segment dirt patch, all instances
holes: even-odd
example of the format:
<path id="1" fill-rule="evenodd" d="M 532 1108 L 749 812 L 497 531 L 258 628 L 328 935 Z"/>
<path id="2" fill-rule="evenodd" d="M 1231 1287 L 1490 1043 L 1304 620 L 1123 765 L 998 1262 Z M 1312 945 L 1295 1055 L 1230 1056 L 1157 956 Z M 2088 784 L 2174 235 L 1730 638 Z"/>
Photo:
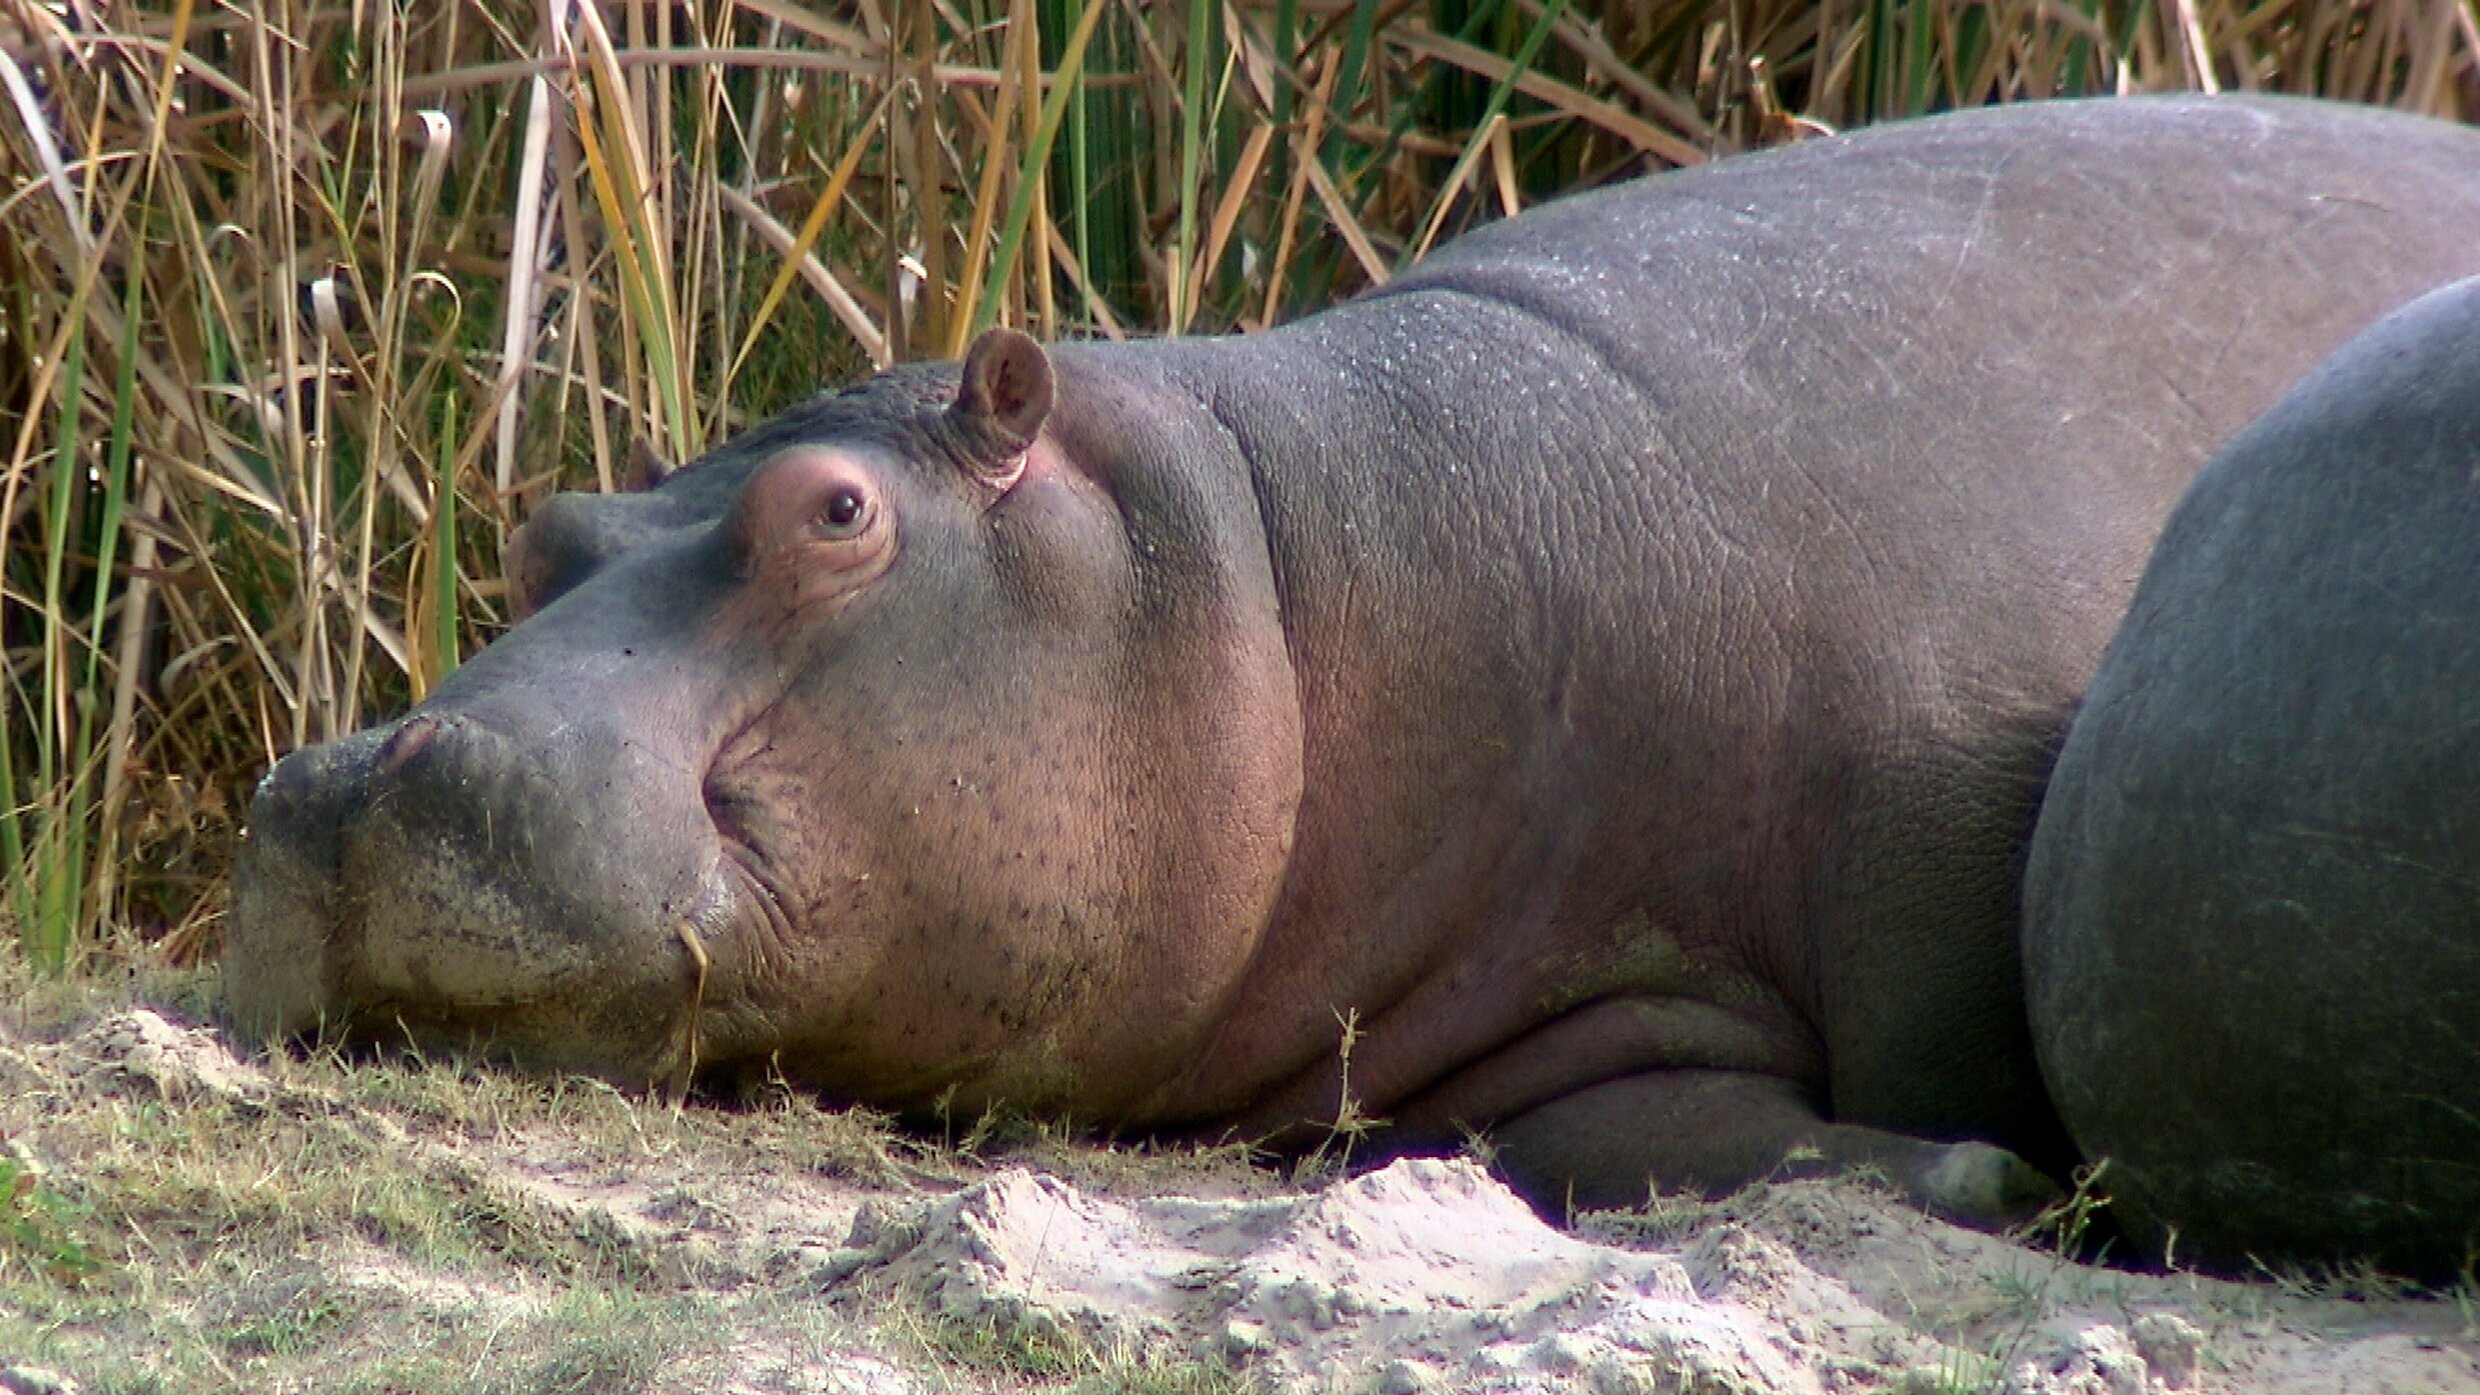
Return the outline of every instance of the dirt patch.
<path id="1" fill-rule="evenodd" d="M 1926 1218 L 1862 1180 L 1789 1183 L 1568 1231 L 1544 1224 L 1473 1160 L 1412 1160 L 1305 1188 L 1220 1155 L 1151 1157 L 1034 1137 L 987 1164 L 787 1094 L 754 1110 L 673 1109 L 585 1084 L 527 1082 L 457 1068 L 238 1057 L 216 1032 L 127 1007 L 0 1030 L 8 1209 L 0 1219 L 0 1389 L 69 1392 L 155 1389 L 1324 1392 L 2017 1392 L 2021 1395 L 2154 1395 L 2158 1392 L 2480 1392 L 2480 1317 L 2469 1288 L 2442 1295 L 2110 1271 Z"/>

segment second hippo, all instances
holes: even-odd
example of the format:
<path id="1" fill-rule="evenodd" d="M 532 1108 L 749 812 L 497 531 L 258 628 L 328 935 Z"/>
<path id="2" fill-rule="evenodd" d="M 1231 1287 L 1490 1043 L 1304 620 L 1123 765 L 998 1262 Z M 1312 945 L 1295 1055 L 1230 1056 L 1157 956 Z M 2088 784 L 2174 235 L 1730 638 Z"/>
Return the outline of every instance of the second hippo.
<path id="1" fill-rule="evenodd" d="M 2480 280 L 2427 295 L 2353 341 L 2217 455 L 2174 515 L 2068 738 L 2037 829 L 2027 880 L 2027 987 L 2040 1057 L 2065 1118 L 2088 1151 L 2110 1158 L 2113 1204 L 2155 1247 L 2218 1263 L 2327 1260 L 2342 1252 L 2443 1280 L 2480 1264 L 2480 651 Z"/>

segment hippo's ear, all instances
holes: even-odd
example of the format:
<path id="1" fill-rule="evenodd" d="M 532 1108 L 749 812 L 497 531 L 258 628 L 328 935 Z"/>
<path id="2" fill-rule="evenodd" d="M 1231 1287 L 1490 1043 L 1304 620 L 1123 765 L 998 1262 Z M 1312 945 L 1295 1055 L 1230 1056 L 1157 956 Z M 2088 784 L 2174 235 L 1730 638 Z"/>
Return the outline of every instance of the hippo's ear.
<path id="1" fill-rule="evenodd" d="M 621 483 L 623 492 L 632 493 L 647 492 L 659 486 L 675 472 L 676 466 L 662 455 L 645 436 L 634 437 Z"/>
<path id="2" fill-rule="evenodd" d="M 981 481 L 1001 489 L 1013 484 L 1023 467 L 1025 451 L 1032 445 L 1051 409 L 1055 388 L 1052 366 L 1043 348 L 1030 337 L 1011 329 L 992 329 L 975 340 L 964 361 L 958 395 L 948 414 L 965 446 L 966 464 Z"/>

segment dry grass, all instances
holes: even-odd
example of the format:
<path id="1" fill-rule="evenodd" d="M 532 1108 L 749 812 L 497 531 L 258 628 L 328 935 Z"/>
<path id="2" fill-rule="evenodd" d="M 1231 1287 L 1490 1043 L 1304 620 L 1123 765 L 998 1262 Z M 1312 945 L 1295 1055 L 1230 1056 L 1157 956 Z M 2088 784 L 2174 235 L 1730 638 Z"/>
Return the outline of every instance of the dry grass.
<path id="1" fill-rule="evenodd" d="M 1002 320 L 1056 335 L 1259 327 L 1383 278 L 1459 227 L 1570 187 L 1902 112 L 2048 95 L 2214 85 L 2324 93 L 2467 117 L 2480 109 L 2468 0 L 1841 0 L 1619 5 L 1546 0 L 868 0 L 857 5 L 600 3 L 0 0 L 0 538 L 0 870 L 0 928 L 51 969 L 144 943 L 190 958 L 212 945 L 222 875 L 250 783 L 272 757 L 415 699 L 501 622 L 493 559 L 510 524 L 553 487 L 613 488 L 637 439 L 680 459 L 819 387 L 892 360 L 955 354 L 974 328 Z"/>

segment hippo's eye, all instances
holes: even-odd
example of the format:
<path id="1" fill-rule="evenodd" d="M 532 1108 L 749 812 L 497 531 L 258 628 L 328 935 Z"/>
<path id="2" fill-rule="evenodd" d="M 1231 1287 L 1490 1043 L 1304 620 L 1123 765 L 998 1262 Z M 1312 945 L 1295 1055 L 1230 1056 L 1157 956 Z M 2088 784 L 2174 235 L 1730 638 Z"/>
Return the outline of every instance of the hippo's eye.
<path id="1" fill-rule="evenodd" d="M 817 515 L 821 525 L 829 532 L 842 533 L 850 530 L 862 517 L 866 509 L 866 502 L 859 490 L 849 486 L 834 489 Z"/>

